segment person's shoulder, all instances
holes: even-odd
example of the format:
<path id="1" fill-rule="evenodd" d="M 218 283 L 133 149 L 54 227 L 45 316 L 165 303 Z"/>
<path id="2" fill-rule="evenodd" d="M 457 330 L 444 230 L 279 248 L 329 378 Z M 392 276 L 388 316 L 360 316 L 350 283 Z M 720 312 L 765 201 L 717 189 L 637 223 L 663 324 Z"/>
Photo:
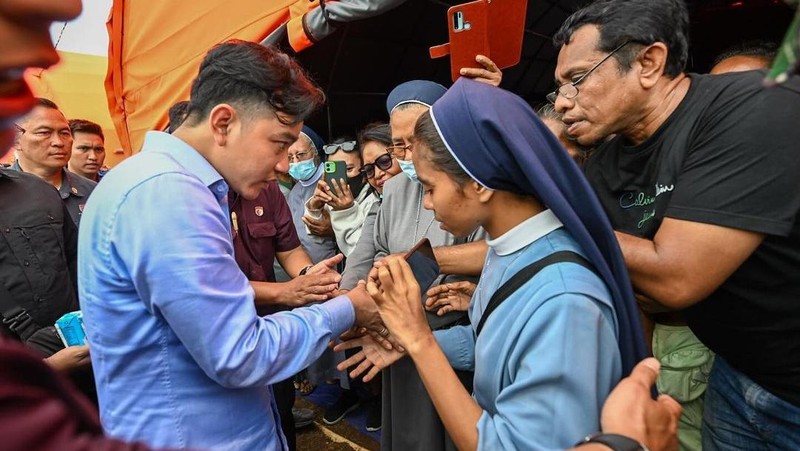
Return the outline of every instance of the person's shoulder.
<path id="1" fill-rule="evenodd" d="M 383 187 L 383 193 L 384 199 L 392 196 L 396 193 L 400 193 L 404 195 L 409 194 L 409 190 L 413 189 L 417 183 L 412 181 L 405 174 L 398 174 L 387 181 Z"/>
<path id="2" fill-rule="evenodd" d="M 800 100 L 800 77 L 796 76 L 791 77 L 785 83 L 774 86 L 767 86 L 764 82 L 766 74 L 766 70 L 754 70 L 750 71 L 729 73 L 715 75 L 705 74 L 691 74 L 696 103 L 702 104 L 708 102 L 723 109 L 747 108 L 749 113 L 757 113 L 760 108 L 772 108 L 782 103 L 794 104 Z"/>
<path id="3" fill-rule="evenodd" d="M 65 169 L 70 184 L 74 187 L 78 189 L 78 191 L 86 195 L 90 194 L 94 189 L 97 185 L 97 183 L 71 171 Z"/>
<path id="4" fill-rule="evenodd" d="M 57 191 L 52 185 L 35 175 L 11 169 L 0 169 L 0 178 L 23 188 L 28 192 L 38 192 L 50 195 L 55 193 L 60 203 L 60 198 Z"/>

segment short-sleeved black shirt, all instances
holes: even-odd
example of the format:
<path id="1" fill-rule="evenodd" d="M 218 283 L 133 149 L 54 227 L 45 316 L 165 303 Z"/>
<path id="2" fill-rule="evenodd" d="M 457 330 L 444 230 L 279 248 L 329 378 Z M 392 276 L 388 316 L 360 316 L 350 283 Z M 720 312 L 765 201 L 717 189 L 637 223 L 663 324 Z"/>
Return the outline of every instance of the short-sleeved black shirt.
<path id="1" fill-rule="evenodd" d="M 601 146 L 586 164 L 586 175 L 596 190 L 615 229 L 652 240 L 664 217 L 753 231 L 766 234 L 765 240 L 731 277 L 708 298 L 684 311 L 689 325 L 702 342 L 736 368 L 773 393 L 800 406 L 800 228 L 797 223 L 800 206 L 800 77 L 795 77 L 779 87 L 763 88 L 764 73 L 754 71 L 716 76 L 691 74 L 691 87 L 682 103 L 653 136 L 637 146 L 627 146 L 623 137 L 618 137 Z"/>
<path id="2" fill-rule="evenodd" d="M 61 315 L 78 309 L 76 281 L 77 230 L 55 188 L 36 176 L 0 168 L 0 279 L 13 297 L 13 302 L 26 309 L 38 326 L 51 326 Z"/>

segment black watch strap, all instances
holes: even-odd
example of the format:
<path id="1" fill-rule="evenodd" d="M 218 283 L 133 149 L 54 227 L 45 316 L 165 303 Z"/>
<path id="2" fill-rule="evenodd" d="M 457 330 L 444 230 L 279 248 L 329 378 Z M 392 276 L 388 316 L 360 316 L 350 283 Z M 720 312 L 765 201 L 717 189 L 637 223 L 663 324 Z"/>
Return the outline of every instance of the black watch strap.
<path id="1" fill-rule="evenodd" d="M 308 265 L 300 270 L 299 272 L 299 276 L 303 276 L 307 274 L 307 272 L 314 266 L 312 265 Z"/>
<path id="2" fill-rule="evenodd" d="M 606 446 L 615 451 L 649 451 L 646 447 L 635 440 L 625 436 L 617 434 L 608 434 L 598 433 L 600 434 L 589 435 L 575 446 L 592 443 L 598 443 Z"/>

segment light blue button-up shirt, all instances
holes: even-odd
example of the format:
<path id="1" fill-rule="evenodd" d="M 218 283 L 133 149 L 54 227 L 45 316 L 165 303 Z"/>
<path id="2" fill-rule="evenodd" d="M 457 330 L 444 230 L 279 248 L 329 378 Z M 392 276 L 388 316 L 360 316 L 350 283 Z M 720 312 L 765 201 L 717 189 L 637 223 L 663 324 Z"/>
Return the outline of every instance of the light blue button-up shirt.
<path id="1" fill-rule="evenodd" d="M 436 331 L 435 336 L 453 366 L 458 369 L 474 370 L 474 397 L 484 411 L 478 422 L 478 450 L 552 450 L 570 448 L 580 438 L 600 430 L 600 412 L 605 399 L 621 377 L 621 362 L 617 340 L 617 326 L 609 291 L 601 279 L 588 269 L 573 263 L 553 264 L 541 270 L 537 276 L 514 293 L 493 312 L 476 340 L 475 329 L 492 296 L 502 284 L 527 265 L 558 251 L 567 250 L 581 253 L 578 246 L 551 211 L 547 210 L 522 223 L 495 240 L 487 241 L 489 248 L 483 273 L 469 308 L 471 325 Z"/>
<path id="2" fill-rule="evenodd" d="M 79 291 L 99 395 L 101 421 L 106 432 L 114 438 L 142 441 L 154 447 L 207 449 L 268 450 L 285 448 L 285 441 L 277 425 L 278 417 L 268 385 L 286 379 L 309 365 L 323 352 L 329 340 L 343 333 L 354 321 L 353 307 L 345 296 L 322 304 L 263 317 L 256 316 L 253 290 L 234 259 L 227 205 L 228 186 L 218 172 L 198 152 L 176 137 L 156 131 L 147 134 L 142 152 L 119 165 L 94 192 L 84 210 L 79 237 Z"/>

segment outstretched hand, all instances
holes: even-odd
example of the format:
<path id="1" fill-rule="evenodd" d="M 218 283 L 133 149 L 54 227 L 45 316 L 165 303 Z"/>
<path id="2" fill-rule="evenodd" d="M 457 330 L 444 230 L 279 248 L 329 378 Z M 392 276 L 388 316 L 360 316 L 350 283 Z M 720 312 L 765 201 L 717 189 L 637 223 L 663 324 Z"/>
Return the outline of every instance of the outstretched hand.
<path id="1" fill-rule="evenodd" d="M 280 284 L 281 290 L 278 299 L 278 303 L 292 307 L 300 307 L 315 302 L 322 302 L 334 297 L 341 277 L 335 272 L 331 273 L 309 274 L 297 277 L 289 281 Z"/>
<path id="2" fill-rule="evenodd" d="M 651 387 L 655 384 L 660 368 L 659 362 L 653 358 L 647 358 L 637 364 L 629 376 L 621 381 L 614 389 L 605 402 L 601 416 L 602 432 L 620 434 L 635 439 L 652 450 L 678 450 L 677 427 L 682 408 L 675 400 L 663 393 L 654 401 L 651 396 Z"/>
<path id="3" fill-rule="evenodd" d="M 387 349 L 376 342 L 371 335 L 363 335 L 363 336 L 345 341 L 335 346 L 334 351 L 338 352 L 343 351 L 348 349 L 361 348 L 358 352 L 337 365 L 337 369 L 341 371 L 345 371 L 349 368 L 354 367 L 349 373 L 350 377 L 354 379 L 364 374 L 363 382 L 368 382 L 374 378 L 382 369 L 386 368 L 404 356 L 406 354 L 395 349 Z"/>
<path id="4" fill-rule="evenodd" d="M 467 311 L 476 288 L 476 284 L 468 281 L 460 281 L 437 285 L 429 289 L 427 293 L 427 299 L 425 305 L 426 310 L 431 311 L 436 311 L 437 315 L 441 316 L 452 311 Z"/>
<path id="5" fill-rule="evenodd" d="M 343 254 L 340 253 L 336 255 L 327 259 L 323 260 L 309 268 L 306 272 L 306 275 L 338 274 L 337 268 L 338 264 L 342 262 L 344 258 Z"/>

